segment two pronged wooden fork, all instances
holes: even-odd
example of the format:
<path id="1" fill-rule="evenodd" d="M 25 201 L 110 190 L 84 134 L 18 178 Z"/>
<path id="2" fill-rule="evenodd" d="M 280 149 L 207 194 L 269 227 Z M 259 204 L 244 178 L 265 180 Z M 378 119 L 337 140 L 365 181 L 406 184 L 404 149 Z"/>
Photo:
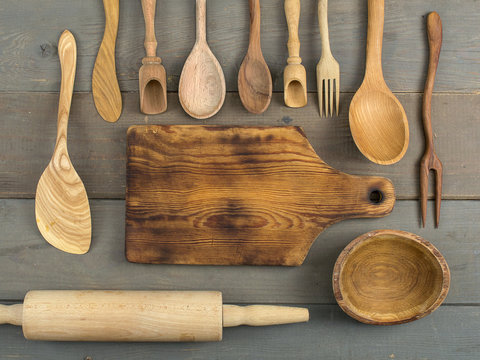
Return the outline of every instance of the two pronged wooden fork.
<path id="1" fill-rule="evenodd" d="M 322 54 L 316 68 L 317 76 L 317 87 L 319 103 L 319 111 L 321 117 L 325 113 L 326 116 L 333 116 L 334 110 L 334 90 L 335 92 L 335 101 L 336 113 L 338 116 L 339 108 L 340 80 L 340 70 L 338 62 L 336 61 L 331 52 L 329 40 L 328 23 L 328 19 L 327 15 L 328 11 L 328 0 L 319 0 L 318 5 L 318 13 L 319 23 L 322 45 Z"/>

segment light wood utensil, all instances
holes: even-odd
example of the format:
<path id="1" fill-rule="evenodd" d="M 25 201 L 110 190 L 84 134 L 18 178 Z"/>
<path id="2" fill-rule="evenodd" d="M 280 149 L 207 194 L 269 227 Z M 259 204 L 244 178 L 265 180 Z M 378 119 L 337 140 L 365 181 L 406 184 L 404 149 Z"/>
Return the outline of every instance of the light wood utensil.
<path id="1" fill-rule="evenodd" d="M 147 56 L 142 59 L 142 65 L 139 72 L 140 111 L 145 114 L 158 114 L 166 111 L 167 106 L 166 72 L 164 67 L 161 63 L 161 58 L 156 56 L 157 43 L 155 34 L 154 22 L 155 18 L 156 0 L 141 0 L 145 23 L 145 40 L 144 44 Z"/>
<path id="2" fill-rule="evenodd" d="M 23 304 L 9 305 L 0 305 L 0 324 L 22 325 L 24 337 L 30 340 L 55 341 L 105 341 L 128 342 L 169 342 L 218 341 L 222 340 L 223 328 L 243 325 L 260 326 L 305 322 L 309 320 L 309 309 L 283 306 L 253 305 L 249 306 L 222 305 L 222 293 L 214 291 L 195 292 L 191 291 L 31 291 L 26 294 Z"/>
<path id="3" fill-rule="evenodd" d="M 260 0 L 249 0 L 250 14 L 250 30 L 249 45 L 247 53 L 241 65 L 238 77 L 238 88 L 241 101 L 245 108 L 250 112 L 257 114 L 263 113 L 268 107 L 270 103 L 272 95 L 272 78 L 268 67 L 265 61 L 261 50 L 260 31 L 260 21 L 261 17 L 260 10 Z"/>
<path id="4" fill-rule="evenodd" d="M 440 17 L 437 12 L 433 12 L 428 15 L 427 22 L 427 28 L 430 52 L 427 78 L 425 86 L 423 101 L 423 122 L 426 146 L 424 154 L 420 164 L 420 195 L 423 227 L 425 227 L 426 219 L 428 191 L 428 180 L 430 171 L 433 170 L 436 176 L 435 199 L 436 206 L 435 215 L 435 225 L 437 228 L 439 224 L 442 190 L 442 183 L 443 167 L 441 162 L 435 152 L 433 140 L 433 133 L 431 121 L 431 103 L 436 73 L 438 65 L 442 42 L 442 23 Z"/>
<path id="5" fill-rule="evenodd" d="M 58 112 L 57 135 L 54 153 L 37 186 L 35 202 L 35 210 L 37 226 L 47 242 L 59 249 L 74 254 L 83 254 L 89 250 L 91 239 L 91 222 L 90 209 L 87 194 L 82 181 L 75 170 L 69 158 L 67 147 L 67 129 L 75 76 L 77 55 L 75 39 L 69 31 L 65 30 L 60 37 L 58 45 L 58 52 L 60 60 L 62 76 Z"/>
<path id="6" fill-rule="evenodd" d="M 289 56 L 287 60 L 287 65 L 284 70 L 284 100 L 286 105 L 290 107 L 296 108 L 305 106 L 307 103 L 307 92 L 306 71 L 304 67 L 301 63 L 302 59 L 300 57 L 300 43 L 298 35 L 298 30 L 300 15 L 300 0 L 285 0 L 284 7 L 288 28 L 289 36 L 287 45 Z"/>
<path id="7" fill-rule="evenodd" d="M 389 230 L 376 230 L 362 235 L 354 240 L 342 251 L 335 264 L 333 275 L 333 284 L 334 294 L 339 305 L 343 311 L 357 320 L 368 324 L 381 325 L 391 325 L 405 323 L 419 319 L 429 314 L 438 308 L 447 296 L 450 284 L 450 272 L 444 257 L 440 253 L 431 243 L 417 235 L 403 231 Z"/>
<path id="8" fill-rule="evenodd" d="M 334 110 L 334 90 L 335 92 L 335 105 L 337 117 L 339 110 L 340 84 L 340 70 L 338 62 L 336 61 L 331 52 L 329 39 L 328 22 L 328 0 L 319 0 L 318 5 L 318 15 L 322 46 L 322 54 L 316 68 L 317 78 L 317 86 L 320 117 L 325 113 L 326 116 L 333 116 Z"/>
<path id="9" fill-rule="evenodd" d="M 349 120 L 351 132 L 356 145 L 363 155 L 373 162 L 384 165 L 396 163 L 404 156 L 409 144 L 409 127 L 405 112 L 401 104 L 387 86 L 383 77 L 381 57 L 384 19 L 384 0 L 368 0 L 368 23 L 365 76 L 362 84 L 352 100 L 349 111 Z"/>
<path id="10" fill-rule="evenodd" d="M 92 76 L 92 92 L 95 105 L 100 116 L 105 120 L 109 122 L 116 122 L 120 117 L 122 110 L 122 100 L 117 78 L 116 74 L 115 57 L 115 47 L 118 28 L 119 16 L 119 0 L 103 0 L 106 21 L 103 39 L 96 59 Z"/>
<path id="11" fill-rule="evenodd" d="M 206 0 L 196 0 L 196 42 L 184 65 L 180 78 L 179 87 L 179 96 L 180 102 L 184 110 L 191 116 L 198 119 L 205 119 L 211 117 L 217 113 L 224 103 L 226 92 L 226 88 L 224 74 L 220 65 L 208 45 L 206 39 Z"/>

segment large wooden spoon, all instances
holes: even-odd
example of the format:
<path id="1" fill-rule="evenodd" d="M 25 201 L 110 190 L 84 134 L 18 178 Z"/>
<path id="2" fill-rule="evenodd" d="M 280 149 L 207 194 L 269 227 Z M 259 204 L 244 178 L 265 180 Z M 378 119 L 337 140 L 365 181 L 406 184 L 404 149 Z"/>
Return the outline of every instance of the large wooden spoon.
<path id="1" fill-rule="evenodd" d="M 67 149 L 67 129 L 75 76 L 77 51 L 75 39 L 69 31 L 65 30 L 60 37 L 58 45 L 58 52 L 60 60 L 62 75 L 58 112 L 56 145 L 53 155 L 47 167 L 43 173 L 37 185 L 35 204 L 36 222 L 41 233 L 47 242 L 59 249 L 74 254 L 82 254 L 88 252 L 91 241 L 91 220 L 90 209 L 87 194 L 82 181 L 75 170 L 70 160 Z"/>
<path id="2" fill-rule="evenodd" d="M 238 77 L 238 88 L 241 101 L 245 108 L 252 113 L 259 114 L 264 112 L 268 107 L 270 103 L 272 95 L 272 78 L 268 67 L 265 61 L 261 50 L 260 33 L 260 0 L 249 0 L 250 14 L 250 34 L 248 51 L 241 65 Z"/>
<path id="3" fill-rule="evenodd" d="M 224 103 L 226 92 L 226 88 L 224 74 L 220 65 L 208 45 L 206 39 L 206 0 L 196 0 L 196 42 L 184 65 L 181 75 L 179 85 L 179 96 L 180 102 L 184 110 L 191 116 L 198 119 L 206 119 L 216 114 L 220 109 Z"/>
<path id="4" fill-rule="evenodd" d="M 359 150 L 371 161 L 379 164 L 386 165 L 397 163 L 404 155 L 409 145 L 409 127 L 405 112 L 401 104 L 387 86 L 383 77 L 381 58 L 384 18 L 384 0 L 368 0 L 368 22 L 365 77 L 361 86 L 353 98 L 349 110 L 349 122 L 353 138 Z"/>

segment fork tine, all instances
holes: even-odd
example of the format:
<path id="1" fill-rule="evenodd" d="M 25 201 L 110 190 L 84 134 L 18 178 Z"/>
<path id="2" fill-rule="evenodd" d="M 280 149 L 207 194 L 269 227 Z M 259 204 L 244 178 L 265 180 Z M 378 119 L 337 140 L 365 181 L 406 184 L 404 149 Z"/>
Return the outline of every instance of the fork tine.
<path id="1" fill-rule="evenodd" d="M 334 83 L 333 79 L 329 79 L 329 105 L 330 111 L 329 116 L 333 116 L 333 101 L 334 87 Z"/>
<path id="2" fill-rule="evenodd" d="M 340 80 L 339 76 L 335 79 L 336 93 L 336 113 L 337 117 L 339 113 L 339 107 L 340 89 Z"/>
<path id="3" fill-rule="evenodd" d="M 434 169 L 436 176 L 436 180 L 435 178 L 436 183 L 435 196 L 435 205 L 436 209 L 435 213 L 436 215 L 435 222 L 436 220 L 435 226 L 437 229 L 439 225 L 440 213 L 441 202 L 442 186 L 442 178 L 443 172 L 442 167 L 437 167 L 439 168 Z"/>
<path id="4" fill-rule="evenodd" d="M 420 166 L 420 197 L 421 209 L 422 227 L 425 227 L 426 221 L 427 204 L 428 190 L 428 180 L 429 172 L 428 167 L 423 160 Z"/>
<path id="5" fill-rule="evenodd" d="M 319 107 L 320 117 L 323 117 L 323 79 L 319 78 L 317 78 L 317 87 L 318 97 Z"/>

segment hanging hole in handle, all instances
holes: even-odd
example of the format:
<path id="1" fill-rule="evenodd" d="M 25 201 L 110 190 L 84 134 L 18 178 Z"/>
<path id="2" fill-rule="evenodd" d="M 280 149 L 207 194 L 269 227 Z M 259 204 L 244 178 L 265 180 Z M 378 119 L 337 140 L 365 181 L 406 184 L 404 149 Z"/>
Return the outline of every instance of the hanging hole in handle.
<path id="1" fill-rule="evenodd" d="M 374 204 L 380 204 L 383 200 L 384 196 L 382 192 L 379 190 L 374 190 L 370 192 L 369 198 L 370 202 Z"/>

